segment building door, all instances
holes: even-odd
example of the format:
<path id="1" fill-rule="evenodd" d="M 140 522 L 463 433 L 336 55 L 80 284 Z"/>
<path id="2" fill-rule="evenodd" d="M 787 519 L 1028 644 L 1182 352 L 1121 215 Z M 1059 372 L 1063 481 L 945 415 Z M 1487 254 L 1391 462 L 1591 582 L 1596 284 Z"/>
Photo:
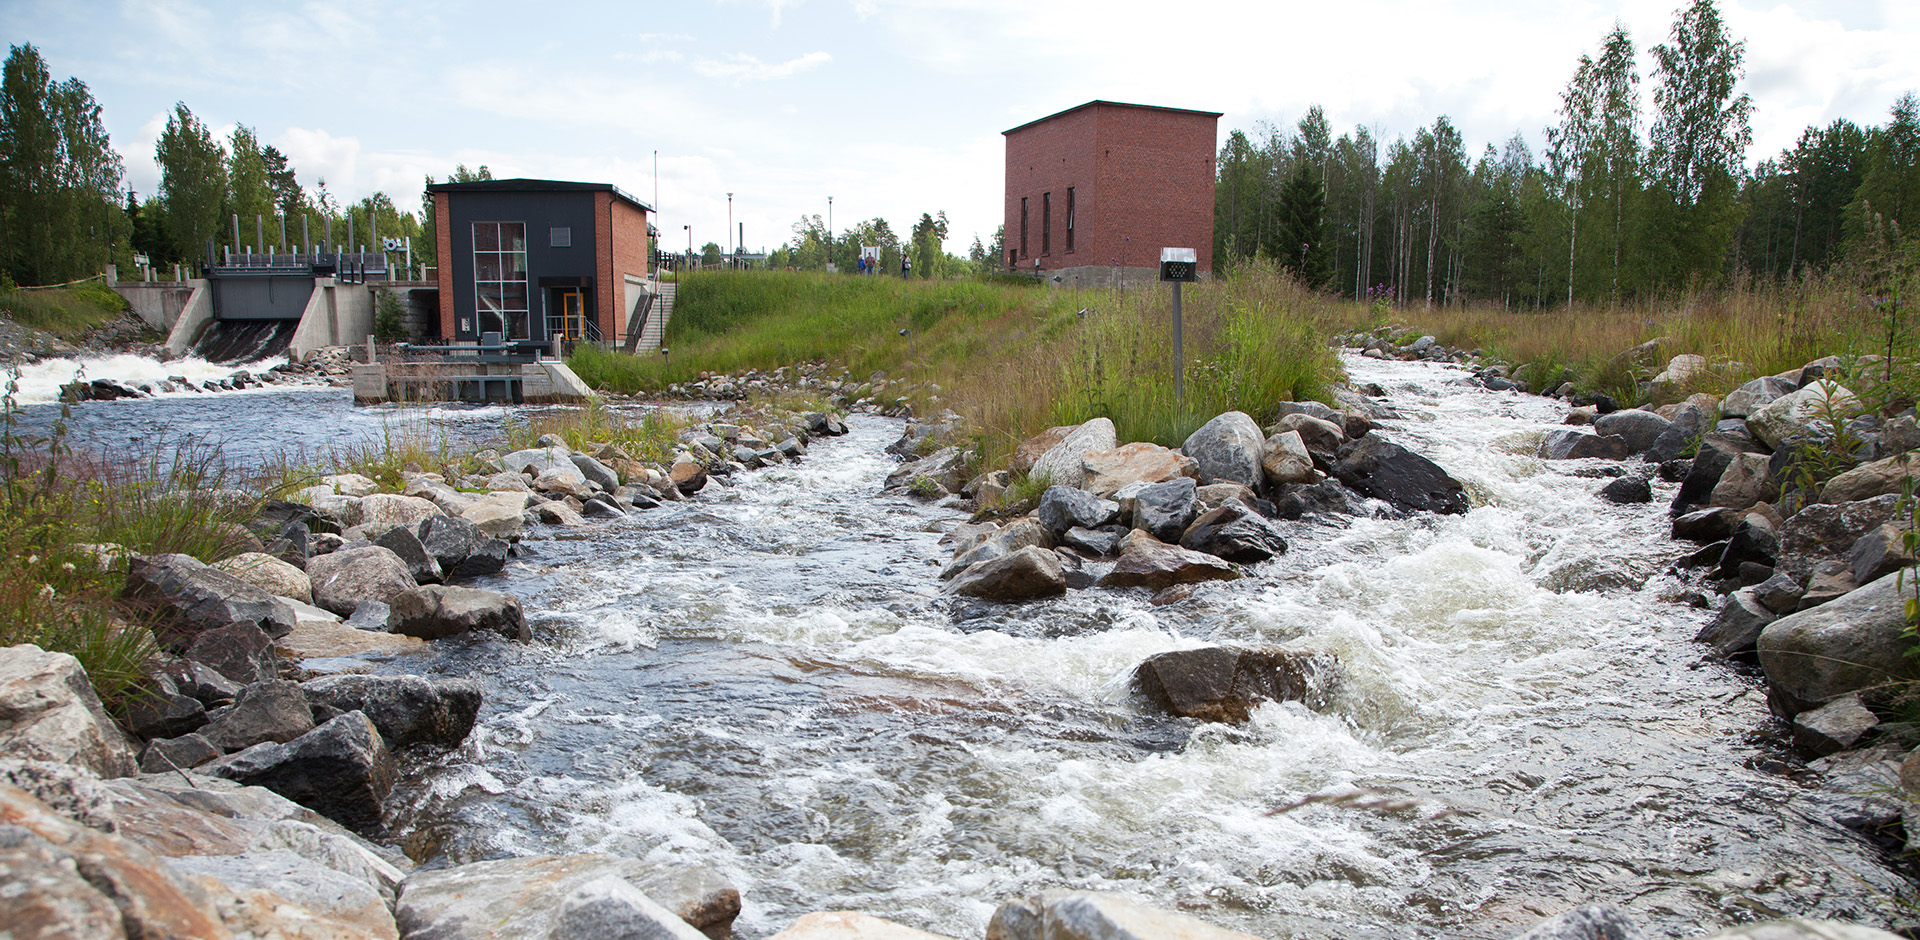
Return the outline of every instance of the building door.
<path id="1" fill-rule="evenodd" d="M 579 341 L 587 338 L 583 306 L 583 293 L 577 288 L 552 288 L 552 303 L 549 310 L 553 311 L 549 318 L 549 335 L 571 341 Z"/>

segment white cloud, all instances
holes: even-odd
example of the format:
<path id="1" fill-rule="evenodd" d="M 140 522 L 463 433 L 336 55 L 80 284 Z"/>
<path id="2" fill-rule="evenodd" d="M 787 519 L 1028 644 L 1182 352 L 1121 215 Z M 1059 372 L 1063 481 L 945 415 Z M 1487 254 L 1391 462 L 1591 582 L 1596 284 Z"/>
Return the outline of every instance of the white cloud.
<path id="1" fill-rule="evenodd" d="M 692 66 L 695 71 L 707 77 L 732 81 L 736 85 L 751 82 L 787 79 L 831 61 L 831 55 L 823 51 L 814 51 L 781 63 L 763 63 L 757 57 L 743 53 L 732 53 L 719 60 L 711 59 L 697 59 Z"/>

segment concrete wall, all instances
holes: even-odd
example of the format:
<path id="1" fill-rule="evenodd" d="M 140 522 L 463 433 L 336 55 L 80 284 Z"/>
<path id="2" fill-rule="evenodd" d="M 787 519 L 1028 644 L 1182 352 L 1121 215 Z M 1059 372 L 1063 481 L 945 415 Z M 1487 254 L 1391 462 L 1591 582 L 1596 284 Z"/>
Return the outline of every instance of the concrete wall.
<path id="1" fill-rule="evenodd" d="M 362 284 L 339 284 L 335 278 L 315 278 L 313 289 L 289 346 L 289 355 L 297 361 L 304 359 L 309 353 L 328 346 L 363 344 L 374 329 L 374 301 L 372 289 Z"/>
<path id="2" fill-rule="evenodd" d="M 168 358 L 179 358 L 186 354 L 214 319 L 211 291 L 207 279 L 198 279 L 188 282 L 192 287 L 171 327 L 164 351 Z"/>
<path id="3" fill-rule="evenodd" d="M 163 332 L 170 331 L 194 292 L 194 282 L 121 282 L 114 284 L 114 288 L 130 305 L 134 311 L 148 326 Z"/>
<path id="4" fill-rule="evenodd" d="M 253 277 L 222 277 L 211 282 L 217 318 L 222 320 L 297 319 L 303 311 L 314 288 L 314 279 L 310 273 L 293 275 L 276 275 Z"/>

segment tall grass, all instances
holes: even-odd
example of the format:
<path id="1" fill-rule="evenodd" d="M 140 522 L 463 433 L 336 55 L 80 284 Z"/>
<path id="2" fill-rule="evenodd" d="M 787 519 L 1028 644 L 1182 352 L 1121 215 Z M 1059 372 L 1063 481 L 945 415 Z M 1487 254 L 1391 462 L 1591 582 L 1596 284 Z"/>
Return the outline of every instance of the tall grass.
<path id="1" fill-rule="evenodd" d="M 69 287 L 0 291 L 0 313 L 23 325 L 69 339 L 76 338 L 88 330 L 117 320 L 128 308 L 127 301 L 103 283 L 91 281 Z"/>
<path id="2" fill-rule="evenodd" d="M 554 433 L 576 451 L 587 451 L 591 445 L 616 444 L 632 459 L 650 462 L 665 462 L 671 459 L 679 431 L 688 425 L 689 420 L 672 412 L 651 411 L 636 418 L 625 416 L 608 409 L 598 399 L 591 399 L 584 405 L 576 408 L 554 409 L 529 416 L 507 427 L 507 445 L 518 449 L 535 447 L 541 437 Z"/>

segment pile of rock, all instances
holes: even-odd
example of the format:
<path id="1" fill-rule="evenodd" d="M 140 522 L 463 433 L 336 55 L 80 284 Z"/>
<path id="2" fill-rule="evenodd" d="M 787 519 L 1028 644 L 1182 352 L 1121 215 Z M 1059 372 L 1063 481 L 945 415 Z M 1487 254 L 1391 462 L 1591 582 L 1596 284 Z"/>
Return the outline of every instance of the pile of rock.
<path id="1" fill-rule="evenodd" d="M 281 363 L 257 375 L 247 370 L 237 370 L 222 378 L 204 380 L 198 384 L 183 376 L 170 376 L 157 382 L 129 383 L 107 378 L 71 382 L 61 386 L 60 399 L 67 403 L 147 398 L 160 394 L 187 392 L 195 393 L 229 391 L 273 386 L 315 384 Z"/>
<path id="2" fill-rule="evenodd" d="M 1336 339 L 1340 345 L 1361 350 L 1361 355 L 1367 358 L 1460 363 L 1468 362 L 1480 358 L 1481 350 L 1466 350 L 1446 346 L 1431 335 L 1415 333 L 1400 329 L 1388 329 L 1376 332 L 1356 332 L 1343 334 Z"/>
<path id="3" fill-rule="evenodd" d="M 1330 514 L 1365 512 L 1466 512 L 1465 489 L 1433 463 L 1394 444 L 1372 428 L 1375 419 L 1392 413 L 1370 399 L 1349 393 L 1347 412 L 1318 403 L 1282 403 L 1275 423 L 1264 430 L 1245 412 L 1227 412 L 1201 426 L 1176 450 L 1148 442 L 1118 443 L 1113 423 L 1105 418 L 1048 430 L 1018 447 L 1009 469 L 981 474 L 960 485 L 972 453 L 950 446 L 898 468 L 888 483 L 931 498 L 953 491 L 988 506 L 1007 498 L 1016 472 L 1049 484 L 1029 513 L 1009 519 L 965 525 L 948 534 L 954 557 L 941 574 L 953 594 L 997 600 L 1043 597 L 1085 587 L 1146 588 L 1159 604 L 1182 600 L 1198 582 L 1240 578 L 1243 565 L 1265 561 L 1287 550 L 1283 521 Z"/>

